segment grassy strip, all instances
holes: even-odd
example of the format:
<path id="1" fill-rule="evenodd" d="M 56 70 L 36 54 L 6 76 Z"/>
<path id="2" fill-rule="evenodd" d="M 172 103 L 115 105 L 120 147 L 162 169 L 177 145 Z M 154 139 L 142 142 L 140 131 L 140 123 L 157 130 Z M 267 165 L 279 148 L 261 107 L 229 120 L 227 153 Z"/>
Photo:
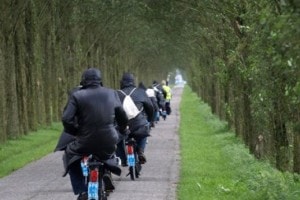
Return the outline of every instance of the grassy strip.
<path id="1" fill-rule="evenodd" d="M 232 132 L 228 131 L 226 123 L 219 121 L 216 117 L 212 115 L 209 107 L 204 103 L 193 93 L 189 87 L 185 87 L 180 107 L 181 116 L 180 131 L 181 159 L 181 165 L 180 180 L 178 188 L 178 200 L 185 200 L 187 199 L 192 200 L 197 199 L 208 200 L 220 200 L 225 199 L 232 200 L 236 199 L 240 200 L 275 199 L 293 200 L 300 199 L 300 187 L 299 176 L 293 175 L 289 173 L 282 173 L 272 167 L 267 163 L 256 160 L 235 136 Z"/>
<path id="2" fill-rule="evenodd" d="M 0 178 L 7 175 L 16 170 L 24 166 L 30 162 L 34 161 L 44 156 L 53 151 L 57 142 L 62 129 L 61 123 L 55 123 L 51 127 L 34 132 L 30 133 L 27 135 L 15 140 L 9 140 L 4 144 L 0 144 Z"/>

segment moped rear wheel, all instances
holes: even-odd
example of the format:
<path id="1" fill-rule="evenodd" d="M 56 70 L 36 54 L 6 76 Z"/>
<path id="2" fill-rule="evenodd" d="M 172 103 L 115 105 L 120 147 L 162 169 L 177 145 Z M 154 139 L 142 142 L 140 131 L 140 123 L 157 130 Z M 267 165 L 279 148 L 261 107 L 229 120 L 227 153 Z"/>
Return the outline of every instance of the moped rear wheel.
<path id="1" fill-rule="evenodd" d="M 129 168 L 129 172 L 131 180 L 135 180 L 136 170 L 135 171 L 135 166 L 130 166 Z"/>
<path id="2" fill-rule="evenodd" d="M 102 194 L 100 199 L 98 200 L 107 200 L 108 199 L 107 196 L 108 195 Z"/>
<path id="3" fill-rule="evenodd" d="M 100 187 L 99 188 L 99 200 L 107 200 L 108 193 L 105 191 L 105 185 L 102 179 L 101 181 L 100 179 L 99 183 Z"/>

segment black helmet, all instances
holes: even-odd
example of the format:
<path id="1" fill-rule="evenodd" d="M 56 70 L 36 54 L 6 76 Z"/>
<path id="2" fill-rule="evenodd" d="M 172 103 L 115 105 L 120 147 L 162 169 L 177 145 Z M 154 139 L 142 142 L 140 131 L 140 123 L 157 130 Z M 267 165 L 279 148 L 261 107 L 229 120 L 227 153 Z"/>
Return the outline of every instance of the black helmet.
<path id="1" fill-rule="evenodd" d="M 134 75 L 132 73 L 127 72 L 123 73 L 123 74 L 122 78 L 120 82 L 121 88 L 130 86 L 134 86 L 135 84 Z"/>
<path id="2" fill-rule="evenodd" d="M 82 75 L 81 79 L 81 83 L 79 83 L 83 86 L 92 85 L 97 85 L 101 84 L 101 73 L 99 69 L 94 68 L 90 68 L 86 70 L 85 70 Z"/>

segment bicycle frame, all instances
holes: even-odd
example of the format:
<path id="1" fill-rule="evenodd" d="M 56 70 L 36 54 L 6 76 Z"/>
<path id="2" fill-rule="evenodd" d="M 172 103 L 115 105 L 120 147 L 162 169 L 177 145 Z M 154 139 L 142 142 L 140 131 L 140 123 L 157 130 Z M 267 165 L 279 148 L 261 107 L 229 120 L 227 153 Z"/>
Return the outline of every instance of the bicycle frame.
<path id="1" fill-rule="evenodd" d="M 103 176 L 105 168 L 104 167 L 104 163 L 100 160 L 97 159 L 92 155 L 83 158 L 81 164 L 83 171 L 83 175 L 85 176 L 87 187 L 88 185 L 88 200 L 106 200 L 107 198 L 107 194 L 104 188 Z"/>
<path id="2" fill-rule="evenodd" d="M 130 175 L 131 180 L 135 180 L 135 178 L 139 178 L 141 167 L 140 163 L 139 162 L 136 150 L 136 142 L 133 138 L 129 138 L 125 143 L 126 145 L 127 163 L 129 167 L 129 172 L 127 175 L 127 176 Z"/>

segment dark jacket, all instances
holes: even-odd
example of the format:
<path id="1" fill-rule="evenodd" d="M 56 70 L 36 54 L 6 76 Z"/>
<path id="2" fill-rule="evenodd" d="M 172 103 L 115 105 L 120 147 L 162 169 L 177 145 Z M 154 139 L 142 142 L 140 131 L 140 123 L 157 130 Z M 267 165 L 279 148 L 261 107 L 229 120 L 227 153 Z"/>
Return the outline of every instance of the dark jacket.
<path id="1" fill-rule="evenodd" d="M 157 101 L 156 94 L 155 90 L 151 88 L 148 88 L 146 91 L 147 96 L 149 97 L 151 101 L 154 108 L 154 111 L 157 112 L 159 111 L 159 106 Z"/>
<path id="2" fill-rule="evenodd" d="M 67 145 L 77 139 L 76 138 L 75 136 L 68 133 L 64 130 L 63 130 L 56 146 L 54 150 L 55 151 L 62 151 L 66 149 Z M 81 86 L 76 86 L 76 87 L 69 91 L 68 94 L 69 100 L 70 98 L 70 96 L 75 92 L 81 89 L 83 87 Z M 64 109 L 65 110 L 68 104 L 69 103 L 67 103 Z"/>
<path id="3" fill-rule="evenodd" d="M 131 134 L 132 133 L 136 132 L 137 130 L 146 125 L 153 119 L 154 115 L 154 109 L 151 101 L 148 97 L 144 89 L 139 88 L 135 88 L 137 89 L 131 94 L 131 97 L 134 102 L 139 110 L 143 110 L 141 113 L 134 118 L 130 120 L 129 121 L 128 123 Z M 130 78 L 129 78 L 125 76 L 121 81 L 121 89 L 124 93 L 129 94 L 135 87 L 134 81 L 132 77 Z M 118 91 L 118 93 L 121 101 L 122 103 L 125 97 L 125 96 L 122 92 Z"/>
<path id="4" fill-rule="evenodd" d="M 105 150 L 112 154 L 118 141 L 118 133 L 115 127 L 115 120 L 121 131 L 126 129 L 128 120 L 125 112 L 122 107 L 120 100 L 116 91 L 101 86 L 100 80 L 94 78 L 93 70 L 90 74 L 84 76 L 82 82 L 83 86 L 80 90 L 76 91 L 70 95 L 67 105 L 63 113 L 62 120 L 65 132 L 75 136 L 76 140 L 67 145 L 64 159 L 66 168 L 75 161 L 85 155 L 91 154 L 92 153 L 97 155 L 103 159 L 108 159 L 101 156 Z"/>
<path id="5" fill-rule="evenodd" d="M 154 90 L 156 95 L 157 101 L 159 108 L 162 108 L 160 109 L 165 110 L 165 97 L 164 99 L 165 94 L 164 94 L 165 92 L 160 84 L 159 84 L 155 81 L 154 81 L 152 86 Z"/>
<path id="6" fill-rule="evenodd" d="M 62 121 L 66 132 L 75 136 L 76 136 L 78 141 L 85 149 L 93 151 L 94 148 L 98 149 L 100 147 L 107 147 L 115 145 L 118 138 L 118 135 L 115 129 L 114 124 L 115 118 L 117 121 L 119 126 L 126 127 L 127 122 L 127 118 L 120 101 L 117 93 L 113 90 L 99 86 L 95 86 L 91 87 L 85 88 L 76 92 L 71 96 L 68 104 L 63 114 Z M 79 120 L 77 125 L 75 117 Z"/>

